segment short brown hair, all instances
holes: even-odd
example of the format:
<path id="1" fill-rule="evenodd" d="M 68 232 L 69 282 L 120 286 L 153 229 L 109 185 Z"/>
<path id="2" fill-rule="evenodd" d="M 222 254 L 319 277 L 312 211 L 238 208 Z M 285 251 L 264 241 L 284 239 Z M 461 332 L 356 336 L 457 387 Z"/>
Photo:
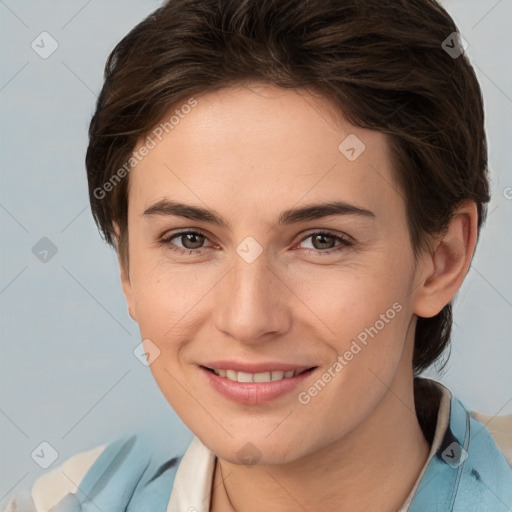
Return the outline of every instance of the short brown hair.
<path id="1" fill-rule="evenodd" d="M 473 69 L 464 53 L 448 53 L 446 46 L 455 47 L 457 27 L 449 15 L 435 0 L 169 0 L 126 35 L 109 55 L 105 70 L 105 80 L 90 127 L 86 163 L 92 213 L 107 242 L 116 246 L 113 223 L 118 223 L 121 235 L 116 247 L 127 266 L 127 192 L 128 178 L 125 166 L 137 145 L 161 120 L 170 109 L 194 95 L 252 81 L 263 81 L 287 88 L 301 88 L 319 93 L 332 102 L 353 125 L 382 132 L 389 136 L 394 171 L 405 201 L 411 242 L 416 257 L 420 249 L 427 249 L 427 235 L 440 234 L 446 228 L 458 204 L 465 199 L 476 202 L 478 213 L 478 233 L 485 218 L 490 197 L 487 170 L 487 152 L 482 94 Z M 449 343 L 452 324 L 452 302 L 431 318 L 417 318 L 413 364 L 416 375 L 436 361 Z M 115 172 L 123 168 L 122 179 L 112 183 Z"/>

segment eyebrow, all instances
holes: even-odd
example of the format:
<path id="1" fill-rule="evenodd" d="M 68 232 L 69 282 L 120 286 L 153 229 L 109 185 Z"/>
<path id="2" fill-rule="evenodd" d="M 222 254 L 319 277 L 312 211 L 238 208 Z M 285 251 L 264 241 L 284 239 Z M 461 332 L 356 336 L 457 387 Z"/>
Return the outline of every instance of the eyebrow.
<path id="1" fill-rule="evenodd" d="M 304 207 L 299 207 L 286 210 L 279 215 L 278 224 L 285 225 L 318 219 L 329 216 L 338 215 L 357 216 L 374 220 L 376 217 L 372 211 L 345 202 L 337 201 L 325 203 L 315 204 Z M 178 216 L 193 220 L 205 222 L 229 229 L 229 224 L 223 217 L 212 210 L 183 203 L 164 199 L 147 208 L 142 215 L 148 217 L 155 215 L 159 215 Z"/>

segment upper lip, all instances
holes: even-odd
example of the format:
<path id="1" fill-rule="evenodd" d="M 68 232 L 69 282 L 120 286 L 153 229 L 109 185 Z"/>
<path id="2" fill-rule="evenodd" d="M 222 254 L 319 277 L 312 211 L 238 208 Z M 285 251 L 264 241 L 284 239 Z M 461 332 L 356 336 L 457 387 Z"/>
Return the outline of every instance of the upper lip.
<path id="1" fill-rule="evenodd" d="M 202 366 L 212 369 L 220 369 L 231 370 L 249 373 L 262 373 L 270 371 L 301 371 L 313 368 L 313 366 L 291 364 L 276 362 L 270 362 L 252 363 L 237 361 L 231 361 L 223 360 L 221 361 L 213 361 L 205 362 Z"/>

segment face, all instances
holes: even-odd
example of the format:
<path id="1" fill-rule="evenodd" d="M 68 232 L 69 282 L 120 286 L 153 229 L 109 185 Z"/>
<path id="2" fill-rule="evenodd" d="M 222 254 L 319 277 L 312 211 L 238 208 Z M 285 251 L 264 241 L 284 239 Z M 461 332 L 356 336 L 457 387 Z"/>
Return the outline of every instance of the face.
<path id="1" fill-rule="evenodd" d="M 404 202 L 393 177 L 385 134 L 350 126 L 328 101 L 299 90 L 284 90 L 271 85 L 256 84 L 195 96 L 196 106 L 184 109 L 173 129 L 167 132 L 130 173 L 128 222 L 129 242 L 129 272 L 121 275 L 131 315 L 138 323 L 151 361 L 150 370 L 166 399 L 194 434 L 221 458 L 239 464 L 249 441 L 254 445 L 261 463 L 284 463 L 306 456 L 349 434 L 377 407 L 396 378 L 410 374 L 415 267 L 407 226 Z"/>

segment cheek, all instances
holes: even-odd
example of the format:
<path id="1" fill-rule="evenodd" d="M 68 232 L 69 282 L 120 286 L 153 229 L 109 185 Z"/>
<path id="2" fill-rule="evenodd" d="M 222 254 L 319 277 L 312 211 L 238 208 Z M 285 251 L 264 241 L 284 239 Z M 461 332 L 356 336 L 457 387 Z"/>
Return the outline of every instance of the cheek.
<path id="1" fill-rule="evenodd" d="M 131 279 L 133 299 L 141 334 L 150 337 L 154 337 L 160 340 L 175 338 L 176 334 L 182 332 L 184 326 L 189 326 L 189 322 L 194 318 L 201 309 L 201 300 L 205 298 L 214 283 L 212 272 L 201 272 L 192 265 L 172 265 L 160 258 L 152 259 L 142 257 L 134 263 Z"/>
<path id="2" fill-rule="evenodd" d="M 341 348 L 345 347 L 350 340 L 376 323 L 379 331 L 390 330 L 389 325 L 394 324 L 393 328 L 403 327 L 397 309 L 405 309 L 408 290 L 409 275 L 406 270 L 406 262 L 399 261 L 384 254 L 376 254 L 369 256 L 365 256 L 365 260 L 338 268 L 325 268 L 310 266 L 306 272 L 294 273 L 294 278 L 287 282 L 287 286 L 292 292 L 291 297 L 298 297 L 297 305 L 304 309 L 308 322 L 324 327 L 330 337 L 335 336 Z"/>
<path id="3" fill-rule="evenodd" d="M 315 314 L 311 321 L 318 326 L 317 339 L 320 344 L 328 344 L 332 350 L 332 360 L 324 378 L 331 383 L 332 394 L 325 393 L 324 400 L 341 400 L 348 408 L 353 404 L 370 403 L 391 383 L 402 358 L 411 314 L 408 302 L 409 278 L 406 261 L 393 258 L 381 258 L 375 257 L 372 264 L 353 272 L 348 271 L 317 279 L 309 278 L 296 284 L 294 290 Z"/>
<path id="4" fill-rule="evenodd" d="M 201 392 L 194 387 L 194 379 L 190 379 L 190 369 L 183 368 L 183 355 L 199 335 L 200 324 L 198 317 L 204 318 L 204 304 L 201 300 L 211 287 L 199 280 L 191 265 L 187 270 L 148 262 L 145 266 L 141 260 L 132 278 L 132 288 L 141 338 L 150 340 L 157 346 L 158 357 L 150 364 L 149 368 L 156 383 L 167 401 L 189 428 L 197 428 L 197 423 L 202 411 L 195 407 L 196 403 L 191 397 L 199 397 Z"/>

